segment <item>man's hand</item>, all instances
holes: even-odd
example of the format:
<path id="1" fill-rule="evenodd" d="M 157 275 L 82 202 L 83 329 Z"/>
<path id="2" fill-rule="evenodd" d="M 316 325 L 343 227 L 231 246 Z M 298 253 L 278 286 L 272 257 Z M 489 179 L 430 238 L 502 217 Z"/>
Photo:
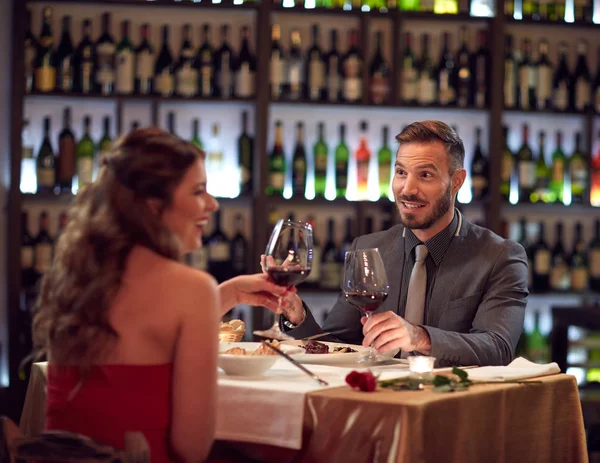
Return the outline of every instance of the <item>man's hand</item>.
<path id="1" fill-rule="evenodd" d="M 405 352 L 417 351 L 428 356 L 431 352 L 431 341 L 427 332 L 424 328 L 417 326 L 411 324 L 398 315 L 391 311 L 374 314 L 368 318 L 362 317 L 363 330 L 364 338 L 362 344 L 366 347 L 371 345 L 380 352 L 388 352 L 398 348 Z"/>

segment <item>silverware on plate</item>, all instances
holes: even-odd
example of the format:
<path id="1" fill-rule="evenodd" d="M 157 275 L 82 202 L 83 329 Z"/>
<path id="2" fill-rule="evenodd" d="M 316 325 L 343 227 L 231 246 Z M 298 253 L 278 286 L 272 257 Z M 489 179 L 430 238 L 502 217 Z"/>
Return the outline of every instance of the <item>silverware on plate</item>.
<path id="1" fill-rule="evenodd" d="M 278 348 L 271 344 L 265 341 L 262 341 L 263 344 L 267 346 L 278 354 L 282 356 L 304 372 L 311 377 L 321 385 L 328 386 L 329 384 L 318 376 L 306 368 L 287 354 Z"/>

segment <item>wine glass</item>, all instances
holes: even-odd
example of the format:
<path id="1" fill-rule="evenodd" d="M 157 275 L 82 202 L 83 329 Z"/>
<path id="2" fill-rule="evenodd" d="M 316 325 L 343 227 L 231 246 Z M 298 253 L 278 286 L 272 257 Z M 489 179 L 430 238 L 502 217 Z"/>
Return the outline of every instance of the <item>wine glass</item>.
<path id="1" fill-rule="evenodd" d="M 313 248 L 313 232 L 310 224 L 302 222 L 280 219 L 274 227 L 265 251 L 265 267 L 271 280 L 278 285 L 289 287 L 299 284 L 307 278 L 312 268 Z M 255 331 L 254 334 L 280 340 L 292 339 L 279 329 L 279 313 L 275 318 L 273 326 L 265 331 Z"/>
<path id="2" fill-rule="evenodd" d="M 377 248 L 348 251 L 345 256 L 344 271 L 342 283 L 342 289 L 346 301 L 359 310 L 368 318 L 384 302 L 388 295 L 389 285 L 383 261 Z M 368 355 L 360 359 L 359 362 L 374 362 L 378 360 L 375 349 L 371 345 Z"/>

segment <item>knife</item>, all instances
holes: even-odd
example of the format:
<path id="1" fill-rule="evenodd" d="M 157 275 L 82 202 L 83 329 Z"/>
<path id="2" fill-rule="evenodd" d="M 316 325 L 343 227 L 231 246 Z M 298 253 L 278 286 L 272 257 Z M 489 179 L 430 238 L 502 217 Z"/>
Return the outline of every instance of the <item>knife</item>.
<path id="1" fill-rule="evenodd" d="M 287 354 L 278 348 L 266 341 L 262 341 L 263 344 L 267 346 L 278 354 L 282 356 L 304 372 L 311 377 L 321 385 L 328 386 L 329 384 L 318 376 L 306 368 L 291 357 Z"/>

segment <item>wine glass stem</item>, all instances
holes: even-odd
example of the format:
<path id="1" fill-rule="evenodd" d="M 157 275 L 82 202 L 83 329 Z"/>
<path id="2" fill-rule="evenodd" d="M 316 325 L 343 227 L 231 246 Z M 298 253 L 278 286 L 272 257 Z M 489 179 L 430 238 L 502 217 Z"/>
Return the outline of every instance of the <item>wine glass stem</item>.
<path id="1" fill-rule="evenodd" d="M 375 348 L 374 349 L 373 344 L 372 342 L 369 346 L 369 352 L 368 357 L 369 359 L 373 359 L 376 358 L 376 353 L 377 355 Z M 367 319 L 367 323 L 371 316 L 371 312 L 365 312 L 365 315 Z"/>

